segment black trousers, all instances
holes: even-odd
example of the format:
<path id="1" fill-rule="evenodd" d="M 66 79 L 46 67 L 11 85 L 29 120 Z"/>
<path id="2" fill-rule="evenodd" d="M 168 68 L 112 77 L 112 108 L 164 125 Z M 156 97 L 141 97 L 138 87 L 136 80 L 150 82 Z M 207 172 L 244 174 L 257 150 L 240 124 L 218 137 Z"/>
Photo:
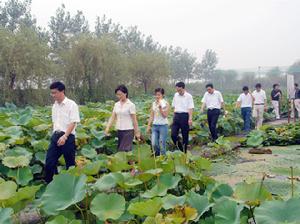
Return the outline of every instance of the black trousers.
<path id="1" fill-rule="evenodd" d="M 188 113 L 175 113 L 174 115 L 172 128 L 171 131 L 171 137 L 175 145 L 182 151 L 186 152 L 187 150 L 188 143 L 189 137 L 189 125 L 188 123 L 189 117 Z M 179 132 L 181 129 L 182 139 L 182 143 L 180 142 L 178 138 Z"/>
<path id="2" fill-rule="evenodd" d="M 64 135 L 64 134 L 65 133 L 61 132 L 59 133 L 55 133 L 52 135 L 50 144 L 47 153 L 46 157 L 45 172 L 45 180 L 48 184 L 52 181 L 54 174 L 58 174 L 57 167 L 58 159 L 59 159 L 61 155 L 63 155 L 66 163 L 66 167 L 67 169 L 72 166 L 75 166 L 75 153 L 76 149 L 75 140 L 75 136 L 71 133 L 63 146 L 58 146 L 57 143 L 60 137 Z"/>
<path id="3" fill-rule="evenodd" d="M 212 139 L 215 140 L 218 138 L 217 128 L 217 124 L 219 116 L 220 116 L 220 111 L 221 113 L 220 109 L 208 109 L 207 114 L 208 123 Z"/>

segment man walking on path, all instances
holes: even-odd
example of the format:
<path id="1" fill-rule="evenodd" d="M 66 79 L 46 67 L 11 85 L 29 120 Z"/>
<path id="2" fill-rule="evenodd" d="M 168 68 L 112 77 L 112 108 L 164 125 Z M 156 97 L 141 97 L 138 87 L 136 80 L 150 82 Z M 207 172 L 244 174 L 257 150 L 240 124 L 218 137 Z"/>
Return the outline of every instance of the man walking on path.
<path id="1" fill-rule="evenodd" d="M 177 83 L 176 84 L 176 91 L 177 91 L 174 96 L 172 103 L 172 107 L 174 108 L 174 115 L 172 127 L 171 132 L 171 137 L 174 143 L 180 150 L 185 152 L 187 151 L 189 136 L 189 128 L 192 124 L 192 115 L 194 107 L 194 104 L 192 95 L 188 93 L 185 89 L 185 85 L 183 82 L 179 82 Z M 183 138 L 182 143 L 178 140 L 179 130 L 181 130 L 182 138 Z"/>
<path id="2" fill-rule="evenodd" d="M 217 125 L 218 119 L 221 113 L 221 108 L 223 108 L 226 116 L 225 106 L 223 98 L 221 93 L 218 91 L 214 89 L 213 84 L 207 84 L 206 86 L 206 90 L 207 90 L 202 99 L 201 113 L 203 113 L 205 108 L 207 108 L 207 115 L 208 123 L 212 139 L 214 141 L 218 138 L 217 129 Z"/>
<path id="3" fill-rule="evenodd" d="M 62 154 L 65 160 L 67 169 L 72 166 L 75 166 L 75 152 L 76 148 L 75 143 L 75 132 L 76 124 L 80 122 L 80 119 L 78 105 L 72 100 L 68 99 L 65 95 L 65 85 L 61 82 L 55 82 L 50 85 L 51 94 L 55 102 L 52 108 L 52 112 L 53 132 L 50 144 L 47 153 L 46 157 L 45 172 L 45 180 L 48 184 L 52 181 L 54 174 L 58 174 L 57 167 L 58 160 Z"/>
<path id="4" fill-rule="evenodd" d="M 254 99 L 253 116 L 255 119 L 256 126 L 255 124 L 256 129 L 258 129 L 262 126 L 263 120 L 264 111 L 268 110 L 267 109 L 267 99 L 265 91 L 262 88 L 260 83 L 257 83 L 255 87 L 256 89 L 252 94 L 252 95 Z"/>
<path id="5" fill-rule="evenodd" d="M 276 119 L 280 119 L 280 101 L 282 97 L 282 93 L 280 89 L 279 88 L 279 84 L 274 84 L 273 87 L 273 89 L 271 93 L 271 100 L 274 110 L 276 117 Z"/>
<path id="6" fill-rule="evenodd" d="M 299 87 L 297 83 L 295 83 L 295 98 L 294 102 L 296 111 L 297 109 L 298 115 L 298 119 L 300 116 L 300 91 Z"/>
<path id="7" fill-rule="evenodd" d="M 249 90 L 248 86 L 244 86 L 243 89 L 243 93 L 238 97 L 236 106 L 237 108 L 240 107 L 243 120 L 244 120 L 244 124 L 243 131 L 247 133 L 251 130 L 251 116 L 252 112 L 253 98 Z"/>

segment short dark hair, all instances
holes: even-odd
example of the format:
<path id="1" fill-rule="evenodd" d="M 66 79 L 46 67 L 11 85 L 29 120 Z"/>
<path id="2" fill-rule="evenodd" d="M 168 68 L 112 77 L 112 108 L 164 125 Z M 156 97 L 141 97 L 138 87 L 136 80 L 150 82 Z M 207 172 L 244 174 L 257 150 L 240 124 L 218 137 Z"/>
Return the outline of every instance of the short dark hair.
<path id="1" fill-rule="evenodd" d="M 278 83 L 274 84 L 273 85 L 273 89 L 277 88 L 275 87 L 280 85 Z"/>
<path id="2" fill-rule="evenodd" d="M 53 82 L 50 86 L 51 91 L 52 89 L 56 89 L 61 92 L 64 91 L 65 91 L 65 86 L 62 82 L 58 81 L 54 81 L 56 82 Z"/>
<path id="3" fill-rule="evenodd" d="M 296 86 L 294 87 L 298 87 L 298 83 L 293 84 Z"/>
<path id="4" fill-rule="evenodd" d="M 211 87 L 209 88 L 214 88 L 213 84 L 211 83 L 207 83 L 209 84 L 206 84 L 205 88 Z"/>
<path id="5" fill-rule="evenodd" d="M 183 82 L 177 82 L 175 86 L 181 88 L 185 89 L 183 88 L 185 88 L 185 83 Z"/>
<path id="6" fill-rule="evenodd" d="M 261 83 L 257 83 L 255 86 L 255 88 L 261 88 Z"/>
<path id="7" fill-rule="evenodd" d="M 154 92 L 156 93 L 159 92 L 163 95 L 165 94 L 165 90 L 162 88 L 156 88 Z"/>
<path id="8" fill-rule="evenodd" d="M 115 94 L 119 91 L 124 92 L 122 93 L 126 94 L 126 98 L 128 98 L 128 90 L 126 86 L 124 85 L 119 85 L 115 90 Z"/>
<path id="9" fill-rule="evenodd" d="M 248 91 L 249 90 L 248 86 L 244 86 L 242 90 L 244 91 Z"/>

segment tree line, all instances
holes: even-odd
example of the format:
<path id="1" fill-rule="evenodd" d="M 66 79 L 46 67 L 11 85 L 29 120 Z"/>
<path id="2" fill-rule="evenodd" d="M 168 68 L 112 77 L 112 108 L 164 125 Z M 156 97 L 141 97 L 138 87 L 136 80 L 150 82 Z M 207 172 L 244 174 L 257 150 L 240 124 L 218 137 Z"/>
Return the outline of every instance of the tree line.
<path id="1" fill-rule="evenodd" d="M 114 22 L 105 16 L 97 17 L 95 23 L 91 25 L 82 12 L 78 10 L 73 16 L 63 4 L 57 9 L 55 14 L 51 17 L 47 27 L 39 27 L 31 11 L 31 0 L 9 0 L 0 5 L 0 104 L 2 105 L 6 102 L 12 102 L 18 105 L 43 105 L 48 104 L 50 99 L 48 91 L 49 83 L 55 80 L 60 80 L 66 83 L 67 93 L 81 104 L 112 99 L 115 86 L 122 83 L 128 85 L 132 95 L 149 94 L 156 86 L 162 86 L 168 89 L 177 81 L 185 81 L 190 84 L 191 89 L 196 93 L 200 90 L 195 85 L 207 82 L 215 82 L 217 87 L 230 90 L 235 89 L 232 82 L 242 82 L 235 70 L 220 70 L 216 69 L 218 62 L 217 54 L 212 50 L 208 49 L 200 60 L 185 49 L 172 46 L 163 46 L 150 36 L 144 35 L 136 26 L 126 27 Z M 296 62 L 293 68 L 294 73 L 300 74 L 300 62 Z M 251 81 L 256 75 L 250 73 L 242 77 Z"/>

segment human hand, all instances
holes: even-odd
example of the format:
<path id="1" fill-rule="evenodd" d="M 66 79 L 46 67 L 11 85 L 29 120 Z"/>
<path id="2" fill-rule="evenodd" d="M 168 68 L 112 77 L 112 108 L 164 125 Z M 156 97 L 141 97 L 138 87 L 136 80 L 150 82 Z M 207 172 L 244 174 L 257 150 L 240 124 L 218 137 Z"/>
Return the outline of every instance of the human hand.
<path id="1" fill-rule="evenodd" d="M 59 146 L 63 146 L 65 143 L 67 139 L 68 138 L 64 135 L 62 136 L 61 136 L 57 142 L 58 147 Z"/>

